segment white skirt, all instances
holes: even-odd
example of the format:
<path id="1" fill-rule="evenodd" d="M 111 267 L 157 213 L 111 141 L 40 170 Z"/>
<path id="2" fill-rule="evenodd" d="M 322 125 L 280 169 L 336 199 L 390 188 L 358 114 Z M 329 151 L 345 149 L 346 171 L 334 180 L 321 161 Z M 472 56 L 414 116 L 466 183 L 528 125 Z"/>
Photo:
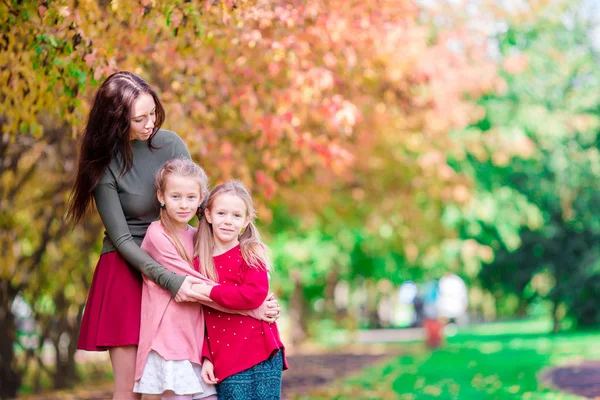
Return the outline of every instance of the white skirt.
<path id="1" fill-rule="evenodd" d="M 216 389 L 214 385 L 209 385 L 204 382 L 201 377 L 201 366 L 186 360 L 173 361 L 164 359 L 156 351 L 151 351 L 148 356 L 144 370 L 141 378 L 135 382 L 133 391 L 137 393 L 150 394 L 161 394 L 166 391 L 172 391 L 178 395 L 193 395 L 193 399 L 201 399 L 212 395 L 216 395 Z"/>

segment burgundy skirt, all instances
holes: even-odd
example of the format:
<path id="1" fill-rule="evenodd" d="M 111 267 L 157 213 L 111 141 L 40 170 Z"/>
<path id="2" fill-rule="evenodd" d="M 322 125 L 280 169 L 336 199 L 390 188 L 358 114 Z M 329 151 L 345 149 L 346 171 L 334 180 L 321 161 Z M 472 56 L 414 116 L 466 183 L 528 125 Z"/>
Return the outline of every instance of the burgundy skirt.
<path id="1" fill-rule="evenodd" d="M 127 263 L 118 252 L 114 251 L 101 255 L 95 270 L 82 321 L 77 348 L 82 350 L 93 351 L 102 351 L 112 347 L 132 345 L 139 345 L 142 287 L 143 280 L 141 274 Z"/>

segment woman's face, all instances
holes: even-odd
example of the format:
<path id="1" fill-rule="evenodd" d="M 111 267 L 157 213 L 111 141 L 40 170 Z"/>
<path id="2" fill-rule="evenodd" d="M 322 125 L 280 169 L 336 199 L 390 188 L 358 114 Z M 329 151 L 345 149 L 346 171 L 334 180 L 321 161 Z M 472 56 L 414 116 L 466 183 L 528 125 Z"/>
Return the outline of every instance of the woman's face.
<path id="1" fill-rule="evenodd" d="M 129 135 L 131 140 L 139 140 L 143 141 L 148 140 L 152 133 L 156 119 L 156 105 L 152 96 L 148 93 L 144 93 L 137 98 L 134 102 L 131 110 Z"/>

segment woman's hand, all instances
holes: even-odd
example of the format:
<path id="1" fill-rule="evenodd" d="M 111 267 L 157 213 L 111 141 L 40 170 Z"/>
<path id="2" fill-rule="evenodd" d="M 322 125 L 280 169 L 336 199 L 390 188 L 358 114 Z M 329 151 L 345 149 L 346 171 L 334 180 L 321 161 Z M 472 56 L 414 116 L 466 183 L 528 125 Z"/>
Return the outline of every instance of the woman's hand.
<path id="1" fill-rule="evenodd" d="M 179 290 L 174 298 L 176 302 L 198 302 L 204 300 L 205 296 L 203 296 L 192 288 L 193 284 L 196 288 L 199 285 L 204 285 L 203 281 L 197 278 L 190 276 L 186 276 Z"/>
<path id="2" fill-rule="evenodd" d="M 211 384 L 216 384 L 218 383 L 218 379 L 214 376 L 214 367 L 212 363 L 212 362 L 205 358 L 202 365 L 201 376 L 204 382 L 210 385 Z"/>
<path id="3" fill-rule="evenodd" d="M 280 315 L 281 309 L 278 302 L 273 293 L 271 293 L 259 308 L 261 317 L 261 321 L 262 320 L 269 323 L 274 323 L 278 319 Z"/>
<path id="4" fill-rule="evenodd" d="M 213 286 L 205 285 L 207 284 L 203 283 L 201 284 L 192 284 L 191 287 L 192 291 L 194 291 L 198 296 L 199 300 L 203 302 L 203 304 L 209 303 L 213 301 L 210 297 L 210 293 L 212 289 Z"/>

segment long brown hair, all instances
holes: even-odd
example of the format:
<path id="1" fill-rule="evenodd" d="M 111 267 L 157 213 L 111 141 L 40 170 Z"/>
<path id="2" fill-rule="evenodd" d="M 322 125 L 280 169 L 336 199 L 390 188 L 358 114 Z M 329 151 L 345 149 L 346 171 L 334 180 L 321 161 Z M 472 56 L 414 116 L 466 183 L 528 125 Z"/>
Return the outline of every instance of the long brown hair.
<path id="1" fill-rule="evenodd" d="M 174 176 L 188 178 L 195 181 L 199 186 L 201 196 L 207 192 L 208 177 L 203 169 L 188 159 L 184 158 L 177 158 L 169 161 L 164 164 L 157 173 L 155 179 L 155 184 L 157 191 L 164 193 L 166 188 L 169 177 Z M 171 218 L 168 214 L 166 208 L 161 207 L 160 214 L 160 221 L 165 231 L 173 241 L 180 256 L 191 265 L 193 265 L 193 260 L 190 254 L 189 255 L 176 233 L 175 226 Z"/>
<path id="2" fill-rule="evenodd" d="M 242 256 L 249 267 L 253 268 L 271 270 L 271 262 L 267 253 L 267 247 L 261 240 L 260 234 L 254 223 L 256 215 L 251 196 L 245 186 L 240 181 L 232 181 L 219 185 L 214 188 L 201 208 L 202 214 L 201 213 L 198 229 L 195 236 L 195 256 L 199 257 L 200 267 L 200 272 L 214 281 L 218 281 L 218 275 L 213 260 L 213 252 L 214 242 L 212 225 L 207 221 L 206 214 L 210 210 L 218 196 L 229 193 L 234 194 L 244 201 L 246 208 L 246 212 L 250 220 L 247 226 L 239 236 L 240 247 Z"/>
<path id="3" fill-rule="evenodd" d="M 84 216 L 93 200 L 93 191 L 109 165 L 113 157 L 118 156 L 121 162 L 121 176 L 129 172 L 133 164 L 133 155 L 130 137 L 130 115 L 133 104 L 141 95 L 147 93 L 153 97 L 156 107 L 156 117 L 154 130 L 148 141 L 148 146 L 153 150 L 152 139 L 165 120 L 165 111 L 156 93 L 142 78 L 130 72 L 117 72 L 108 77 L 99 88 L 94 99 L 87 123 L 81 139 L 77 175 L 70 198 L 67 220 L 75 224 Z"/>

